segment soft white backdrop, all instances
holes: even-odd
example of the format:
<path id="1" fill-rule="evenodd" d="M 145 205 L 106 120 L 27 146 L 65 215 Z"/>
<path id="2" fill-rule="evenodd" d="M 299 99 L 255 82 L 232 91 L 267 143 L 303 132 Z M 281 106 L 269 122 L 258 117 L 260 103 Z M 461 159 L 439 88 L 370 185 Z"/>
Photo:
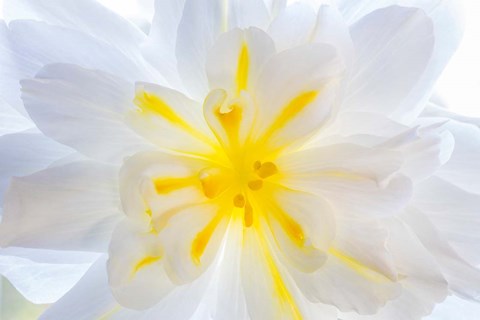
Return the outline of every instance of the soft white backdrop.
<path id="1" fill-rule="evenodd" d="M 471 116 L 480 117 L 480 0 L 462 0 L 465 8 L 466 26 L 465 36 L 458 51 L 444 72 L 437 85 L 437 92 L 450 109 L 456 112 Z M 18 294 L 14 292 L 12 287 L 4 282 L 2 287 L 2 280 L 0 277 L 0 319 L 32 319 L 44 309 L 40 306 L 32 306 L 20 300 Z M 131 20 L 142 27 L 147 27 L 152 14 L 152 5 L 153 0 L 98 0 L 108 7 Z M 439 306 L 427 320 L 479 320 L 480 305 L 468 302 L 455 298 L 449 298 L 445 304 Z M 0 19 L 2 16 L 3 0 L 0 0 Z M 145 12 L 151 13 L 145 17 Z M 309 0 L 313 2 L 320 0 Z"/>

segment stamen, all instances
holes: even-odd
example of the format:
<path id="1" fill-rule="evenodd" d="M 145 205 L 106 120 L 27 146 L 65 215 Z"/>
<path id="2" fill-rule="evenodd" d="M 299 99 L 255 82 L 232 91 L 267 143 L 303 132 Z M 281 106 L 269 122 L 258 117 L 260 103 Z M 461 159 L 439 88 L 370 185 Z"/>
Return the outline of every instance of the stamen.
<path id="1" fill-rule="evenodd" d="M 245 206 L 244 213 L 244 223 L 245 227 L 249 227 L 252 226 L 253 222 L 253 209 L 250 204 L 250 203 L 247 202 Z"/>
<path id="2" fill-rule="evenodd" d="M 255 171 L 261 168 L 262 164 L 261 162 L 257 160 L 253 165 L 253 167 Z"/>
<path id="3" fill-rule="evenodd" d="M 263 186 L 263 180 L 253 180 L 248 182 L 248 186 L 252 191 L 256 191 L 261 189 Z"/>
<path id="4" fill-rule="evenodd" d="M 277 173 L 278 173 L 278 169 L 274 163 L 272 162 L 266 162 L 262 164 L 261 164 L 260 168 L 256 170 L 257 175 L 261 178 L 264 179 L 269 177 Z"/>
<path id="5" fill-rule="evenodd" d="M 242 194 L 238 194 L 233 198 L 234 206 L 238 208 L 242 208 L 244 207 L 246 202 L 244 197 Z"/>
<path id="6" fill-rule="evenodd" d="M 211 199 L 215 198 L 228 188 L 227 183 L 229 179 L 226 177 L 224 172 L 217 168 L 205 168 L 199 172 L 198 176 L 202 186 L 205 196 Z"/>

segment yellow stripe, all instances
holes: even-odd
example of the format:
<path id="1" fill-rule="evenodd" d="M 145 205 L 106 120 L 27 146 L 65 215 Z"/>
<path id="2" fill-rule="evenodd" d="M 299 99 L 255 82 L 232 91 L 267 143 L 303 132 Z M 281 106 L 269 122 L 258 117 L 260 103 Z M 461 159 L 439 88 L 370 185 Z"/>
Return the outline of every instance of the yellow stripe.
<path id="1" fill-rule="evenodd" d="M 143 114 L 160 116 L 171 124 L 185 131 L 195 138 L 211 146 L 213 146 L 210 138 L 200 131 L 193 127 L 174 111 L 174 109 L 170 106 L 163 100 L 159 97 L 154 94 L 143 91 L 139 91 L 136 95 L 134 102 Z M 218 147 L 212 147 L 215 149 Z"/>
<path id="2" fill-rule="evenodd" d="M 241 48 L 241 49 L 238 61 L 236 76 L 237 94 L 239 94 L 242 90 L 246 90 L 247 89 L 249 73 L 249 69 L 250 61 L 248 49 L 248 48 L 245 42 Z"/>
<path id="3" fill-rule="evenodd" d="M 279 223 L 282 228 L 288 236 L 297 246 L 302 247 L 305 243 L 305 236 L 302 227 L 289 215 L 283 210 L 279 207 L 276 207 L 273 216 Z"/>
<path id="4" fill-rule="evenodd" d="M 334 248 L 330 248 L 328 252 L 339 260 L 351 269 L 360 275 L 372 281 L 377 282 L 381 282 L 392 281 L 379 272 L 376 271 L 354 258 L 345 254 L 342 252 Z"/>
<path id="5" fill-rule="evenodd" d="M 299 95 L 290 101 L 286 107 L 282 111 L 268 129 L 263 137 L 267 138 L 276 131 L 284 127 L 302 111 L 316 99 L 319 93 L 318 91 L 309 91 Z"/>
<path id="6" fill-rule="evenodd" d="M 159 178 L 154 180 L 153 182 L 155 186 L 156 192 L 159 194 L 167 194 L 177 190 L 191 186 L 195 185 L 195 181 L 193 177 L 183 177 L 181 178 Z"/>
<path id="7" fill-rule="evenodd" d="M 270 275 L 272 276 L 274 290 L 278 298 L 283 309 L 283 313 L 290 314 L 292 319 L 297 320 L 302 320 L 303 318 L 299 309 L 292 295 L 288 289 L 269 250 L 268 246 L 261 230 L 259 230 L 259 235 L 262 241 L 262 245 Z"/>
<path id="8" fill-rule="evenodd" d="M 216 215 L 201 232 L 199 232 L 195 238 L 192 243 L 191 250 L 191 255 L 192 259 L 196 265 L 201 265 L 201 259 L 208 244 L 211 238 L 219 223 L 223 219 L 223 214 L 217 213 Z"/>
<path id="9" fill-rule="evenodd" d="M 147 256 L 138 262 L 133 269 L 133 274 L 135 274 L 141 269 L 158 261 L 162 258 L 161 257 L 155 256 Z"/>
<path id="10" fill-rule="evenodd" d="M 191 127 L 179 116 L 175 112 L 167 103 L 158 97 L 153 94 L 143 91 L 138 92 L 134 101 L 141 111 L 145 113 L 152 113 L 158 115 L 162 117 L 171 123 L 182 128 L 187 130 L 191 130 Z"/>

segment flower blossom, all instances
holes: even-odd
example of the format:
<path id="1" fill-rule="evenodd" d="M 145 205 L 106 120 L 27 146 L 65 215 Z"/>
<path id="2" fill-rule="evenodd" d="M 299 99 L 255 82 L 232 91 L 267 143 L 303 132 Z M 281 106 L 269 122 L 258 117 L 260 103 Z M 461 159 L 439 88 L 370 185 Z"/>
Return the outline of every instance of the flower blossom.
<path id="1" fill-rule="evenodd" d="M 1 96 L 5 103 L 1 113 L 17 128 L 1 130 L 3 214 L 0 230 L 2 272 L 31 301 L 51 304 L 41 319 L 226 319 L 415 320 L 425 317 L 449 295 L 477 301 L 480 296 L 479 244 L 480 162 L 480 121 L 453 114 L 432 100 L 435 82 L 457 46 L 462 30 L 455 1 L 336 1 L 316 8 L 304 2 L 287 5 L 282 0 L 157 0 L 149 35 L 92 0 L 9 0 L 5 6 L 5 20 L 0 29 Z"/>

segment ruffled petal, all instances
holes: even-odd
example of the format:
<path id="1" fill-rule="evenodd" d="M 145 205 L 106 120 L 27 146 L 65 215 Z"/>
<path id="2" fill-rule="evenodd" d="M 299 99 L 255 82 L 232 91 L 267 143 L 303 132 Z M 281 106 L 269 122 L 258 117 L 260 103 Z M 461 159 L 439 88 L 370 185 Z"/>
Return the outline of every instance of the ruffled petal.
<path id="1" fill-rule="evenodd" d="M 372 217 L 389 216 L 397 213 L 406 206 L 411 196 L 411 180 L 403 176 L 395 175 L 401 167 L 403 159 L 400 153 L 386 149 L 361 147 L 353 144 L 340 144 L 295 152 L 280 158 L 278 162 L 279 171 L 283 173 L 278 182 L 290 188 L 320 194 L 332 204 L 334 210 L 346 215 Z"/>
<path id="2" fill-rule="evenodd" d="M 344 70 L 344 65 L 333 47 L 325 44 L 311 44 L 280 52 L 269 59 L 261 73 L 254 94 L 256 102 L 259 107 L 254 130 L 254 137 L 259 145 L 275 149 L 286 148 L 295 142 L 304 141 L 322 126 L 332 113 L 337 100 L 340 87 L 340 79 Z"/>
<path id="3" fill-rule="evenodd" d="M 60 299 L 53 304 L 38 318 L 42 320 L 55 319 L 67 319 L 101 318 L 113 315 L 120 308 L 112 295 L 108 285 L 106 269 L 106 257 L 102 256 L 90 267 L 86 273 L 72 289 Z"/>
<path id="4" fill-rule="evenodd" d="M 392 6 L 384 9 L 377 10 L 367 15 L 351 26 L 351 35 L 357 55 L 357 60 L 355 64 L 348 90 L 344 108 L 366 111 L 373 111 L 390 115 L 399 109 L 420 80 L 426 69 L 434 47 L 434 36 L 432 23 L 422 10 Z M 405 114 L 409 109 L 402 109 Z M 410 72 L 404 72 L 407 68 Z M 379 24 L 383 28 L 378 28 Z"/>
<path id="5" fill-rule="evenodd" d="M 115 167 L 100 164 L 88 161 L 82 161 L 46 169 L 26 177 L 14 178 L 5 198 L 3 219 L 0 225 L 0 240 L 2 246 L 12 245 L 24 247 L 103 252 L 107 249 L 112 230 L 121 217 L 119 207 L 117 172 Z"/>
<path id="6" fill-rule="evenodd" d="M 72 147 L 91 158 L 103 161 L 118 163 L 122 161 L 124 157 L 138 151 L 147 149 L 151 146 L 128 128 L 124 121 L 128 111 L 133 109 L 134 88 L 129 83 L 114 76 L 98 71 L 87 70 L 77 66 L 71 65 L 56 64 L 47 66 L 39 73 L 35 79 L 22 81 L 23 100 L 30 115 L 42 132 L 61 143 Z"/>

